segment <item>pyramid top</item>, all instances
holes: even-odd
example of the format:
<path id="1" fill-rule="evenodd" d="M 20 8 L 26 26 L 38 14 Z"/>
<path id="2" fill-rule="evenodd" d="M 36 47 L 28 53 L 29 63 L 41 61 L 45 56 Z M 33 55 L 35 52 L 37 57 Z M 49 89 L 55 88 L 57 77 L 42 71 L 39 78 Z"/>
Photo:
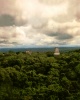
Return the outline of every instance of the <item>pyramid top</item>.
<path id="1" fill-rule="evenodd" d="M 54 55 L 60 55 L 60 53 L 59 48 L 55 48 L 54 53 Z"/>

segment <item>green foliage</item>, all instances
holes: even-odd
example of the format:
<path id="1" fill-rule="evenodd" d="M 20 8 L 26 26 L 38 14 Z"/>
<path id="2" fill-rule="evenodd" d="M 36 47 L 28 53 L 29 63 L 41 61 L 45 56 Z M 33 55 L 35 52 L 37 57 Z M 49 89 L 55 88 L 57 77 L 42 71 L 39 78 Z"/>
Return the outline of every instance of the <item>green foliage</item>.
<path id="1" fill-rule="evenodd" d="M 80 50 L 75 50 L 75 51 L 64 53 L 60 53 L 62 54 L 58 57 L 54 57 L 53 52 L 34 52 L 30 55 L 26 53 L 22 52 L 14 52 L 10 51 L 6 53 L 0 53 L 0 100 L 80 100 L 80 55 Z"/>
<path id="2" fill-rule="evenodd" d="M 75 68 L 76 74 L 77 72 L 80 76 L 80 64 L 78 64 Z"/>

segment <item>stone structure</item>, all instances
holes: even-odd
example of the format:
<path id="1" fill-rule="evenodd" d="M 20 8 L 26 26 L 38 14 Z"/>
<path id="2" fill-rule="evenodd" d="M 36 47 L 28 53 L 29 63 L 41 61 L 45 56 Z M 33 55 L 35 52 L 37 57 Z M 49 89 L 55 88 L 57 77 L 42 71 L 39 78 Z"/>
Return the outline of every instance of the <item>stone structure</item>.
<path id="1" fill-rule="evenodd" d="M 31 55 L 32 52 L 30 51 L 26 51 L 27 54 Z"/>
<path id="2" fill-rule="evenodd" d="M 60 55 L 60 53 L 59 48 L 56 47 L 54 51 L 54 55 L 56 56 Z"/>

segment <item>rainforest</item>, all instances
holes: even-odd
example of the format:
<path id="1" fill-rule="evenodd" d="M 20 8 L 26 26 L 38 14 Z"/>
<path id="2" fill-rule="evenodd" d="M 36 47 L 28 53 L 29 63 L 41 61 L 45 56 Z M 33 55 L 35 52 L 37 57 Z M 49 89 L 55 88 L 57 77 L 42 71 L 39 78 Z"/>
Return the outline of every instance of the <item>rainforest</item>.
<path id="1" fill-rule="evenodd" d="M 50 51 L 48 52 L 32 52 L 31 54 L 24 52 L 16 52 L 10 51 L 5 53 L 1 52 L 0 53 L 0 100 L 80 100 L 80 48 L 79 50 L 75 50 L 66 52 L 61 52 L 59 56 L 54 56 L 54 53 Z"/>

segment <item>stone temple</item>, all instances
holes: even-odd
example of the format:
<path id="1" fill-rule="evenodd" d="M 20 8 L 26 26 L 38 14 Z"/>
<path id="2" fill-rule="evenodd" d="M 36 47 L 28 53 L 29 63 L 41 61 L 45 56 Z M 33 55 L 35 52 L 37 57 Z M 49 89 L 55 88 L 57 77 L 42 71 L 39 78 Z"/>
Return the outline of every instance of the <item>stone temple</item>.
<path id="1" fill-rule="evenodd" d="M 54 51 L 54 55 L 56 56 L 60 55 L 60 53 L 59 48 L 56 47 Z"/>

